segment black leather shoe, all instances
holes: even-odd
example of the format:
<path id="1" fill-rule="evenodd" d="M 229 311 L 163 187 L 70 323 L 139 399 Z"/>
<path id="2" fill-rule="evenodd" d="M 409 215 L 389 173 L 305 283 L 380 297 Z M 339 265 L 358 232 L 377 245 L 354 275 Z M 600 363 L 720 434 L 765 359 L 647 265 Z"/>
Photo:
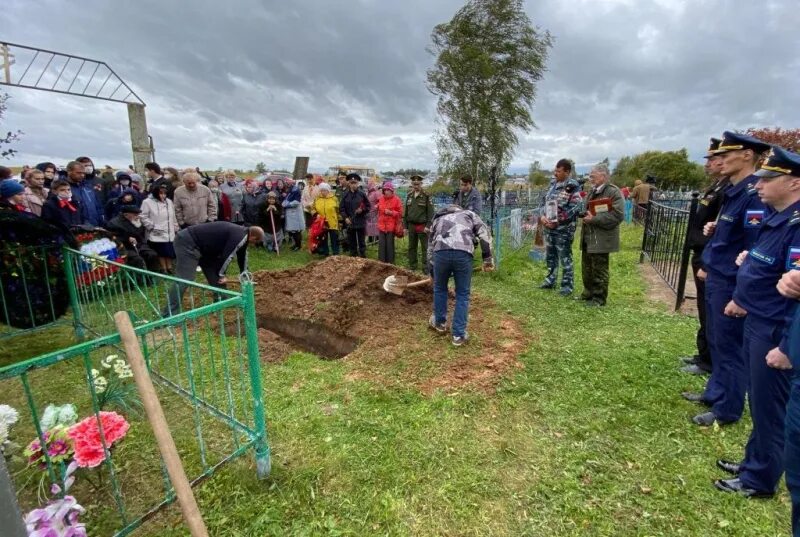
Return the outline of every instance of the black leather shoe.
<path id="1" fill-rule="evenodd" d="M 697 363 L 698 357 L 696 356 L 681 356 L 679 359 L 686 364 L 691 365 L 696 365 Z"/>
<path id="2" fill-rule="evenodd" d="M 716 466 L 720 469 L 727 473 L 738 476 L 740 472 L 740 464 L 735 462 L 720 459 L 716 461 Z"/>
<path id="3" fill-rule="evenodd" d="M 703 398 L 702 394 L 698 393 L 690 392 L 682 392 L 681 395 L 685 400 L 692 402 L 701 404 L 706 406 L 710 406 L 710 403 Z"/>
<path id="4" fill-rule="evenodd" d="M 714 413 L 709 411 L 709 412 L 702 413 L 697 415 L 692 418 L 692 422 L 698 425 L 706 427 L 712 426 L 716 420 Z"/>
<path id="5" fill-rule="evenodd" d="M 743 485 L 739 478 L 733 478 L 731 479 L 714 481 L 714 486 L 719 490 L 725 492 L 738 494 L 747 498 L 770 498 L 774 496 L 774 492 L 764 492 L 749 488 Z"/>
<path id="6" fill-rule="evenodd" d="M 685 366 L 681 368 L 681 371 L 687 373 L 700 376 L 707 375 L 710 373 L 708 372 L 698 366 L 698 365 L 691 364 Z"/>
<path id="7" fill-rule="evenodd" d="M 545 282 L 540 285 L 539 284 L 539 289 L 554 289 L 555 285 L 556 284 L 552 283 Z"/>
<path id="8" fill-rule="evenodd" d="M 594 308 L 599 307 L 603 307 L 605 304 L 599 301 L 593 299 L 585 302 L 585 306 L 588 307 Z"/>

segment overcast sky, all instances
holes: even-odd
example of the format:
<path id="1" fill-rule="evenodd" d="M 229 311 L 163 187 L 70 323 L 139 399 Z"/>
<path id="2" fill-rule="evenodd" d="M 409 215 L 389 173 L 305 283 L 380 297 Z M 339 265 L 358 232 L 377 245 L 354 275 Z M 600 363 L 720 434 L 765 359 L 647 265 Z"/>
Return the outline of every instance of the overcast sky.
<path id="1" fill-rule="evenodd" d="M 425 89 L 425 73 L 434 60 L 426 51 L 434 25 L 448 21 L 463 3 L 457 0 L 191 0 L 81 0 L 5 0 L 0 19 L 1 40 L 104 60 L 146 101 L 148 124 L 161 165 L 251 168 L 260 160 L 273 167 L 292 167 L 295 155 L 309 155 L 312 169 L 322 170 L 337 163 L 369 165 L 381 170 L 435 166 L 434 142 L 435 98 Z M 581 165 L 652 149 L 670 150 L 685 147 L 699 160 L 711 135 L 752 126 L 800 127 L 800 11 L 797 0 L 533 0 L 524 4 L 534 24 L 553 33 L 555 41 L 533 113 L 538 129 L 522 137 L 511 168 L 524 170 L 534 159 L 551 168 L 559 157 L 570 157 Z M 12 165 L 52 160 L 60 164 L 85 153 L 99 165 L 126 166 L 131 160 L 125 105 L 1 86 L 11 97 L 1 128 L 25 131 Z"/>

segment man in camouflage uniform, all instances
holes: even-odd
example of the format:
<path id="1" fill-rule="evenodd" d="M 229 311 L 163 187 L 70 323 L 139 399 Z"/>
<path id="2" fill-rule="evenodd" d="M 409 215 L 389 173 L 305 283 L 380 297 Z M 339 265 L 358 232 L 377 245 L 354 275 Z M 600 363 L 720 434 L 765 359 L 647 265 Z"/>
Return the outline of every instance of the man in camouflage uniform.
<path id="1" fill-rule="evenodd" d="M 574 285 L 574 275 L 572 251 L 572 245 L 576 229 L 576 221 L 582 207 L 582 201 L 580 195 L 580 187 L 577 181 L 568 178 L 573 168 L 571 162 L 566 159 L 561 159 L 557 163 L 553 178 L 544 197 L 539 224 L 544 227 L 544 233 L 546 241 L 546 261 L 548 269 L 548 273 L 540 288 L 545 289 L 554 289 L 558 275 L 559 259 L 562 267 L 562 276 L 560 294 L 566 297 L 572 293 Z M 554 202 L 557 208 L 557 215 L 555 219 L 547 219 L 546 206 Z"/>

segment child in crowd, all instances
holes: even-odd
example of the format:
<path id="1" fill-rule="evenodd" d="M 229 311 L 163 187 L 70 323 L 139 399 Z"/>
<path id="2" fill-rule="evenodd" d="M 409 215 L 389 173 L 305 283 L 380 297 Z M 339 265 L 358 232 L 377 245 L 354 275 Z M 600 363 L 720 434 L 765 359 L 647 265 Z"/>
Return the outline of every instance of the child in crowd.
<path id="1" fill-rule="evenodd" d="M 81 217 L 80 204 L 77 199 L 73 199 L 70 184 L 64 180 L 54 180 L 51 185 L 51 195 L 45 202 L 42 208 L 42 218 L 47 221 L 67 231 L 71 226 L 76 226 L 81 224 Z"/>

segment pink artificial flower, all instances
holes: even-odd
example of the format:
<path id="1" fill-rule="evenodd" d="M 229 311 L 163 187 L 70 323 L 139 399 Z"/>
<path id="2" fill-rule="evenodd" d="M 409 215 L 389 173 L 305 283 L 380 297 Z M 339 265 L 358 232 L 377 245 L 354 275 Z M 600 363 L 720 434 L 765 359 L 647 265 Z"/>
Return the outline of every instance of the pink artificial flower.
<path id="1" fill-rule="evenodd" d="M 113 444 L 125 436 L 130 426 L 123 416 L 115 412 L 99 411 L 99 423 L 96 416 L 90 416 L 71 427 L 68 432 L 69 437 L 74 440 L 75 460 L 79 467 L 90 468 L 99 466 L 105 459 L 105 454 L 100 435 L 100 424 L 104 435 L 106 447 L 111 448 Z"/>

